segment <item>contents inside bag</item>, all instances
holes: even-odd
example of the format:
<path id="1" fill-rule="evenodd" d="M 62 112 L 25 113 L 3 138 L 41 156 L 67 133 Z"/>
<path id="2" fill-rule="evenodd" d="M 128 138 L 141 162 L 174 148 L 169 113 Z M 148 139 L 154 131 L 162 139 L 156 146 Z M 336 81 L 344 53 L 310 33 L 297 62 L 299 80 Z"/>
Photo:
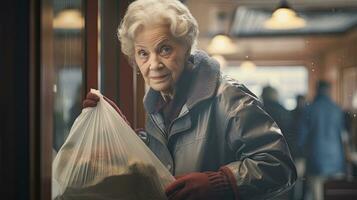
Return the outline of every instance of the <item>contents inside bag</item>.
<path id="1" fill-rule="evenodd" d="M 109 199 L 119 199 L 117 198 L 128 200 L 139 200 L 143 199 L 156 200 L 165 199 L 165 196 L 160 188 L 160 184 L 156 170 L 152 166 L 144 164 L 139 162 L 134 163 L 129 165 L 128 172 L 120 175 L 116 175 L 107 177 L 100 182 L 92 186 L 81 188 L 67 188 L 62 195 L 58 196 L 55 200 L 64 199 L 88 200 Z"/>

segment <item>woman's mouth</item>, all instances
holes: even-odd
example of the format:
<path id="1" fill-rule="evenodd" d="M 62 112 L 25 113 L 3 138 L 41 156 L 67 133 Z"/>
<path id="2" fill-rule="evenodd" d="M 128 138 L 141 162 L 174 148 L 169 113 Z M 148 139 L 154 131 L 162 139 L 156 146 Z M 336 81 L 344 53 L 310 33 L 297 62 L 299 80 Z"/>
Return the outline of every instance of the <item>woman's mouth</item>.
<path id="1" fill-rule="evenodd" d="M 168 77 L 169 74 L 163 74 L 165 75 L 151 76 L 150 79 L 157 81 L 163 80 Z"/>

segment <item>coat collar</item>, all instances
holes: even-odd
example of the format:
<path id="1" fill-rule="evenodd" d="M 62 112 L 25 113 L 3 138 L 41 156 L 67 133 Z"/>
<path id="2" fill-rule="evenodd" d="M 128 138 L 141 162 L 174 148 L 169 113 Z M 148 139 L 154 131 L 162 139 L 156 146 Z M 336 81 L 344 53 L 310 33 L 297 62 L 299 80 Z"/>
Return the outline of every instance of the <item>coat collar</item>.
<path id="1" fill-rule="evenodd" d="M 186 105 L 188 109 L 192 109 L 196 104 L 209 98 L 213 96 L 215 92 L 219 76 L 220 76 L 219 65 L 217 61 L 209 57 L 205 52 L 201 51 L 197 51 L 190 57 L 189 61 L 193 63 L 194 66 L 193 69 L 190 73 L 193 73 L 191 85 L 188 91 L 189 92 L 187 100 Z M 144 106 L 147 112 L 151 114 L 156 112 L 155 107 L 156 103 L 161 97 L 160 93 L 150 88 L 144 98 Z"/>

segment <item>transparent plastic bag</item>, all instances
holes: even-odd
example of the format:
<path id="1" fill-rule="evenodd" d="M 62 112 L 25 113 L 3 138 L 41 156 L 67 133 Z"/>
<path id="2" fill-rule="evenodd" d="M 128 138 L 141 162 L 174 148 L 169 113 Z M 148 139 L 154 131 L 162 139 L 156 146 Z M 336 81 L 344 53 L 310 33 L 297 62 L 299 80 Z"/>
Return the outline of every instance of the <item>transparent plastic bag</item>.
<path id="1" fill-rule="evenodd" d="M 101 98 L 96 107 L 92 108 L 85 108 L 75 121 L 65 142 L 54 159 L 52 167 L 52 178 L 57 188 L 52 190 L 59 193 L 51 195 L 56 199 L 77 199 L 96 200 L 103 199 L 138 200 L 142 199 L 149 200 L 155 200 L 166 199 L 164 192 L 164 188 L 175 179 L 145 144 L 127 124 L 109 103 L 105 101 L 99 91 L 91 89 L 91 92 L 96 94 Z"/>

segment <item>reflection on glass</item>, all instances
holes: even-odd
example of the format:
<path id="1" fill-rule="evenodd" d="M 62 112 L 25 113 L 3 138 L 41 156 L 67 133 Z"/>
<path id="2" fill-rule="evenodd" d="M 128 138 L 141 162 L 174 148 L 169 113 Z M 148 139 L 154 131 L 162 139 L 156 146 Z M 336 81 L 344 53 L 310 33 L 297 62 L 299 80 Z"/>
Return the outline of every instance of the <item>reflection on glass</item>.
<path id="1" fill-rule="evenodd" d="M 80 10 L 76 9 L 65 9 L 58 13 L 53 22 L 53 27 L 56 29 L 80 29 L 84 27 L 84 23 L 82 15 Z"/>
<path id="2" fill-rule="evenodd" d="M 81 110 L 81 103 L 84 87 L 83 83 L 84 79 L 83 75 L 84 63 L 84 29 L 83 12 L 82 10 L 83 4 L 81 0 L 53 0 L 53 36 L 55 73 L 54 100 L 54 133 L 53 142 L 54 148 L 57 152 L 64 142 L 75 119 L 79 114 Z"/>

